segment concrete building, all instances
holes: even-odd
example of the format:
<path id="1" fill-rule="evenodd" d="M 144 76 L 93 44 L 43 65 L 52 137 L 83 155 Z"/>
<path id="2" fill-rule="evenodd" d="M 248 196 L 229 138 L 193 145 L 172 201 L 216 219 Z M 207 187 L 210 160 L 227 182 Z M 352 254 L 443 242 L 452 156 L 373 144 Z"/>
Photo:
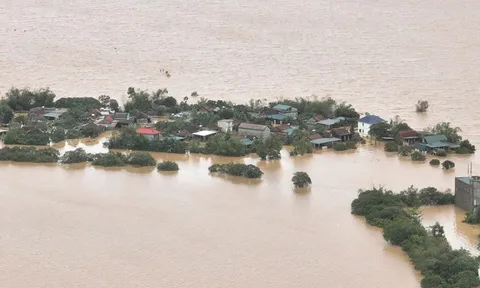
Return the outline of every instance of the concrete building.
<path id="1" fill-rule="evenodd" d="M 140 128 L 136 130 L 137 134 L 143 135 L 146 138 L 151 141 L 152 140 L 159 140 L 161 135 L 160 131 L 156 130 L 152 128 L 148 128 L 144 127 L 145 128 Z"/>
<path id="2" fill-rule="evenodd" d="M 375 124 L 386 122 L 385 120 L 375 115 L 366 115 L 358 120 L 358 132 L 360 136 L 365 137 L 369 136 L 370 127 Z"/>
<path id="3" fill-rule="evenodd" d="M 264 141 L 270 136 L 271 132 L 269 128 L 267 126 L 263 125 L 254 124 L 248 123 L 241 123 L 239 126 L 238 130 L 238 134 L 243 137 L 248 136 L 252 136 L 263 140 Z"/>
<path id="4" fill-rule="evenodd" d="M 201 131 L 200 131 L 192 133 L 193 137 L 202 141 L 206 141 L 212 136 L 218 133 L 216 132 L 218 131 L 208 130 L 203 130 Z"/>
<path id="5" fill-rule="evenodd" d="M 473 212 L 476 207 L 480 204 L 480 176 L 473 176 L 469 177 L 455 177 L 455 205 L 463 209 L 468 212 Z"/>
<path id="6" fill-rule="evenodd" d="M 217 126 L 221 129 L 221 131 L 226 133 L 227 132 L 232 132 L 233 128 L 233 119 L 222 119 L 217 122 Z"/>

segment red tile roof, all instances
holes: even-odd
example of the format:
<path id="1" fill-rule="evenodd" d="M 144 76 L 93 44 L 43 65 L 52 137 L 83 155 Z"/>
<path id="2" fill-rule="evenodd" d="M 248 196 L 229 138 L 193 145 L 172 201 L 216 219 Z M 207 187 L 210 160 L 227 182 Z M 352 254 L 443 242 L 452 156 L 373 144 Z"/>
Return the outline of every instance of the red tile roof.
<path id="1" fill-rule="evenodd" d="M 135 131 L 139 134 L 146 135 L 156 135 L 160 134 L 160 131 L 156 130 L 152 128 L 140 128 Z"/>
<path id="2" fill-rule="evenodd" d="M 323 120 L 326 118 L 322 115 L 318 114 L 314 116 L 313 119 L 317 121 Z"/>
<path id="3" fill-rule="evenodd" d="M 407 130 L 409 131 L 402 131 L 398 132 L 399 136 L 402 137 L 412 137 L 419 136 L 419 135 L 416 131 L 412 130 Z"/>
<path id="4" fill-rule="evenodd" d="M 109 115 L 108 115 L 103 119 L 109 122 L 110 124 L 113 120 L 113 117 Z"/>

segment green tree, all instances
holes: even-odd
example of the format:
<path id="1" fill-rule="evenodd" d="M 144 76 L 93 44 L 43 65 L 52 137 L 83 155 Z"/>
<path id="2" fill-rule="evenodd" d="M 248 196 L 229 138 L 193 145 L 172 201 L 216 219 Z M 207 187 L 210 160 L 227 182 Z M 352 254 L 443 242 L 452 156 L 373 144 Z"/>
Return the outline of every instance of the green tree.
<path id="1" fill-rule="evenodd" d="M 83 163 L 88 161 L 89 157 L 85 150 L 81 148 L 77 148 L 76 150 L 70 151 L 65 152 L 60 158 L 60 162 L 63 164 Z"/>
<path id="2" fill-rule="evenodd" d="M 449 160 L 447 160 L 443 162 L 442 165 L 443 169 L 447 170 L 452 169 L 455 167 L 455 163 Z"/>
<path id="3" fill-rule="evenodd" d="M 427 235 L 426 230 L 420 225 L 418 223 L 406 218 L 400 218 L 393 221 L 388 225 L 384 229 L 383 233 L 385 240 L 395 245 L 400 245 L 411 237 L 415 235 L 422 236 L 422 237 Z"/>
<path id="4" fill-rule="evenodd" d="M 282 143 L 279 138 L 279 137 L 273 134 L 272 133 L 265 141 L 265 150 L 267 159 L 271 160 L 276 159 L 280 159 L 281 157 L 280 152 L 282 148 Z"/>
<path id="5" fill-rule="evenodd" d="M 396 142 L 392 141 L 391 142 L 387 142 L 384 147 L 384 150 L 387 152 L 397 152 L 399 148 L 398 144 Z"/>
<path id="6" fill-rule="evenodd" d="M 354 119 L 359 119 L 360 115 L 353 107 L 353 106 L 344 102 L 340 103 L 341 104 L 336 105 L 334 114 L 335 114 L 336 117 L 342 117 Z"/>
<path id="7" fill-rule="evenodd" d="M 130 154 L 126 156 L 125 162 L 127 165 L 138 166 L 142 167 L 145 166 L 154 166 L 157 164 L 155 159 L 154 159 L 150 153 L 144 152 L 131 152 Z"/>
<path id="8" fill-rule="evenodd" d="M 416 105 L 416 112 L 426 112 L 429 106 L 429 105 L 428 101 L 424 100 L 419 100 Z"/>
<path id="9" fill-rule="evenodd" d="M 50 135 L 50 139 L 51 137 L 52 142 L 57 143 L 65 140 L 66 139 L 65 130 L 61 127 L 54 127 L 51 132 Z"/>
<path id="10" fill-rule="evenodd" d="M 470 154 L 475 152 L 476 150 L 475 145 L 471 144 L 468 139 L 461 141 L 459 144 L 460 147 L 456 149 L 456 153 L 459 154 Z"/>
<path id="11" fill-rule="evenodd" d="M 172 161 L 163 161 L 157 165 L 157 170 L 162 171 L 178 171 L 179 169 L 179 168 L 178 164 Z"/>
<path id="12" fill-rule="evenodd" d="M 108 105 L 110 109 L 116 112 L 120 111 L 119 110 L 119 105 L 117 101 L 118 100 L 112 99 L 110 99 L 109 104 L 110 105 Z"/>
<path id="13" fill-rule="evenodd" d="M 293 146 L 294 148 L 290 153 L 291 156 L 308 154 L 313 152 L 313 148 L 308 138 L 300 138 L 302 139 L 297 139 L 293 142 Z"/>
<path id="14" fill-rule="evenodd" d="M 429 161 L 430 165 L 435 166 L 439 166 L 440 164 L 440 160 L 437 159 L 433 159 Z"/>
<path id="15" fill-rule="evenodd" d="M 0 124 L 6 124 L 8 123 L 13 119 L 14 115 L 13 110 L 7 104 L 1 103 L 0 104 Z"/>
<path id="16" fill-rule="evenodd" d="M 441 122 L 432 127 L 428 129 L 430 133 L 444 135 L 447 137 L 448 141 L 452 143 L 456 143 L 461 142 L 462 138 L 459 134 L 462 130 L 458 127 L 452 127 L 450 122 Z"/>
<path id="17" fill-rule="evenodd" d="M 412 161 L 424 161 L 426 160 L 426 156 L 422 153 L 418 151 L 414 151 L 411 155 L 411 156 Z"/>
<path id="18" fill-rule="evenodd" d="M 348 150 L 348 148 L 345 143 L 341 142 L 334 142 L 332 146 L 335 151 L 344 151 Z"/>
<path id="19" fill-rule="evenodd" d="M 309 176 L 306 172 L 295 172 L 292 178 L 292 181 L 295 187 L 300 188 L 306 187 L 310 185 L 312 182 L 310 177 Z"/>
<path id="20" fill-rule="evenodd" d="M 436 222 L 433 226 L 430 227 L 430 231 L 433 236 L 436 237 L 445 237 L 444 229 L 445 228 L 438 223 L 440 222 Z"/>
<path id="21" fill-rule="evenodd" d="M 412 154 L 413 150 L 413 148 L 409 146 L 399 146 L 398 150 L 398 154 L 402 156 L 410 156 Z"/>
<path id="22" fill-rule="evenodd" d="M 380 139 L 383 137 L 387 137 L 391 135 L 390 133 L 391 125 L 387 123 L 382 122 L 382 123 L 373 124 L 370 128 L 369 132 L 369 136 L 374 137 L 372 138 Z"/>
<path id="23" fill-rule="evenodd" d="M 228 174 L 234 176 L 239 176 L 249 178 L 262 178 L 263 173 L 257 166 L 249 164 L 249 165 L 237 163 L 230 163 L 226 164 L 213 164 L 208 168 L 210 173 Z"/>
<path id="24" fill-rule="evenodd" d="M 101 107 L 106 108 L 108 108 L 110 106 L 110 102 L 111 100 L 110 96 L 106 95 L 100 95 L 98 98 L 99 102 L 101 103 Z"/>

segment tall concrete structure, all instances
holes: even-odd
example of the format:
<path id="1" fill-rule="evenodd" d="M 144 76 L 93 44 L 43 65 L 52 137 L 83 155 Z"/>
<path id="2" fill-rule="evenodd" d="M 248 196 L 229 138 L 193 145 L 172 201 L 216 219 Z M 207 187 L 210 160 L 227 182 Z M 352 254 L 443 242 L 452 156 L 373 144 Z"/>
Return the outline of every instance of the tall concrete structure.
<path id="1" fill-rule="evenodd" d="M 459 207 L 469 212 L 474 212 L 474 211 L 480 203 L 480 176 L 472 176 L 468 177 L 455 177 L 455 204 Z"/>

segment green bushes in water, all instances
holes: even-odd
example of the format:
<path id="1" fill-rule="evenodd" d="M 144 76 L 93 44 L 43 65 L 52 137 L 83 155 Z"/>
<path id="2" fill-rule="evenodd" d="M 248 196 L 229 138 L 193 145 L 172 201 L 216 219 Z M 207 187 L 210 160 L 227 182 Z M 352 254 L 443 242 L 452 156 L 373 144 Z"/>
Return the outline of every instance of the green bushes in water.
<path id="1" fill-rule="evenodd" d="M 178 164 L 172 161 L 163 161 L 157 165 L 157 170 L 162 171 L 178 171 L 179 169 L 179 168 Z"/>
<path id="2" fill-rule="evenodd" d="M 384 149 L 387 152 L 397 152 L 399 148 L 398 144 L 396 142 L 390 141 L 385 144 Z"/>
<path id="3" fill-rule="evenodd" d="M 464 140 L 459 143 L 460 147 L 455 150 L 456 153 L 459 154 L 471 154 L 475 152 L 476 150 L 475 145 L 472 144 L 468 141 L 470 140 Z"/>
<path id="4" fill-rule="evenodd" d="M 70 151 L 65 152 L 60 158 L 60 163 L 64 164 L 68 164 L 81 163 L 86 162 L 90 160 L 92 156 L 90 154 L 86 153 L 84 149 L 80 148 L 77 148 L 76 150 Z"/>
<path id="5" fill-rule="evenodd" d="M 125 166 L 126 164 L 126 156 L 120 153 L 116 152 L 111 152 L 107 153 L 102 153 L 94 154 L 93 157 L 92 165 L 107 167 L 121 166 Z"/>
<path id="6" fill-rule="evenodd" d="M 306 187 L 310 185 L 312 183 L 311 179 L 307 173 L 305 172 L 295 172 L 293 177 L 292 178 L 292 183 L 293 183 L 295 187 L 300 188 Z"/>
<path id="7" fill-rule="evenodd" d="M 231 163 L 227 164 L 214 164 L 208 168 L 211 173 L 228 174 L 234 176 L 239 176 L 249 178 L 262 178 L 263 173 L 257 166 L 249 164 L 250 165 L 235 163 Z"/>
<path id="8" fill-rule="evenodd" d="M 59 154 L 58 150 L 52 148 L 38 149 L 34 147 L 7 147 L 0 149 L 0 161 L 28 162 L 39 163 L 53 163 L 59 161 Z"/>
<path id="9" fill-rule="evenodd" d="M 412 154 L 413 150 L 413 148 L 409 146 L 401 146 L 399 147 L 398 148 L 398 154 L 402 156 L 410 156 Z"/>
<path id="10" fill-rule="evenodd" d="M 332 148 L 336 151 L 344 151 L 348 150 L 348 148 L 345 143 L 341 142 L 336 142 L 332 144 Z"/>
<path id="11" fill-rule="evenodd" d="M 399 245 L 409 256 L 416 269 L 421 271 L 424 277 L 421 283 L 421 288 L 432 288 L 475 287 L 480 284 L 480 280 L 478 276 L 478 262 L 465 250 L 453 250 L 444 236 L 443 227 L 437 223 L 428 229 L 423 227 L 417 214 L 407 208 L 413 208 L 425 204 L 439 205 L 453 203 L 453 195 L 444 195 L 436 189 L 431 187 L 419 191 L 412 187 L 399 194 L 395 194 L 382 188 L 360 191 L 358 198 L 351 203 L 351 211 L 353 215 L 365 216 L 369 224 L 383 228 L 384 239 L 394 245 Z"/>
<path id="12" fill-rule="evenodd" d="M 411 155 L 411 160 L 414 161 L 424 161 L 426 160 L 426 156 L 422 153 L 418 151 L 414 151 Z"/>
<path id="13" fill-rule="evenodd" d="M 446 157 L 447 155 L 447 154 L 446 150 L 442 149 L 438 149 L 440 150 L 436 151 L 435 155 L 439 157 Z"/>
<path id="14" fill-rule="evenodd" d="M 13 128 L 8 131 L 4 137 L 3 142 L 8 145 L 40 145 L 44 146 L 50 143 L 50 137 L 49 133 L 45 133 L 40 131 L 34 131 L 28 132 L 21 128 Z"/>
<path id="15" fill-rule="evenodd" d="M 436 159 L 431 159 L 433 160 L 430 160 L 429 164 L 433 166 L 439 166 L 440 164 L 440 160 Z"/>
<path id="16" fill-rule="evenodd" d="M 452 169 L 455 167 L 455 163 L 449 160 L 447 160 L 443 162 L 442 165 L 443 169 L 447 170 Z"/>
<path id="17" fill-rule="evenodd" d="M 157 164 L 156 161 L 150 153 L 146 152 L 132 152 L 126 157 L 125 162 L 127 165 L 138 166 L 154 166 Z"/>

